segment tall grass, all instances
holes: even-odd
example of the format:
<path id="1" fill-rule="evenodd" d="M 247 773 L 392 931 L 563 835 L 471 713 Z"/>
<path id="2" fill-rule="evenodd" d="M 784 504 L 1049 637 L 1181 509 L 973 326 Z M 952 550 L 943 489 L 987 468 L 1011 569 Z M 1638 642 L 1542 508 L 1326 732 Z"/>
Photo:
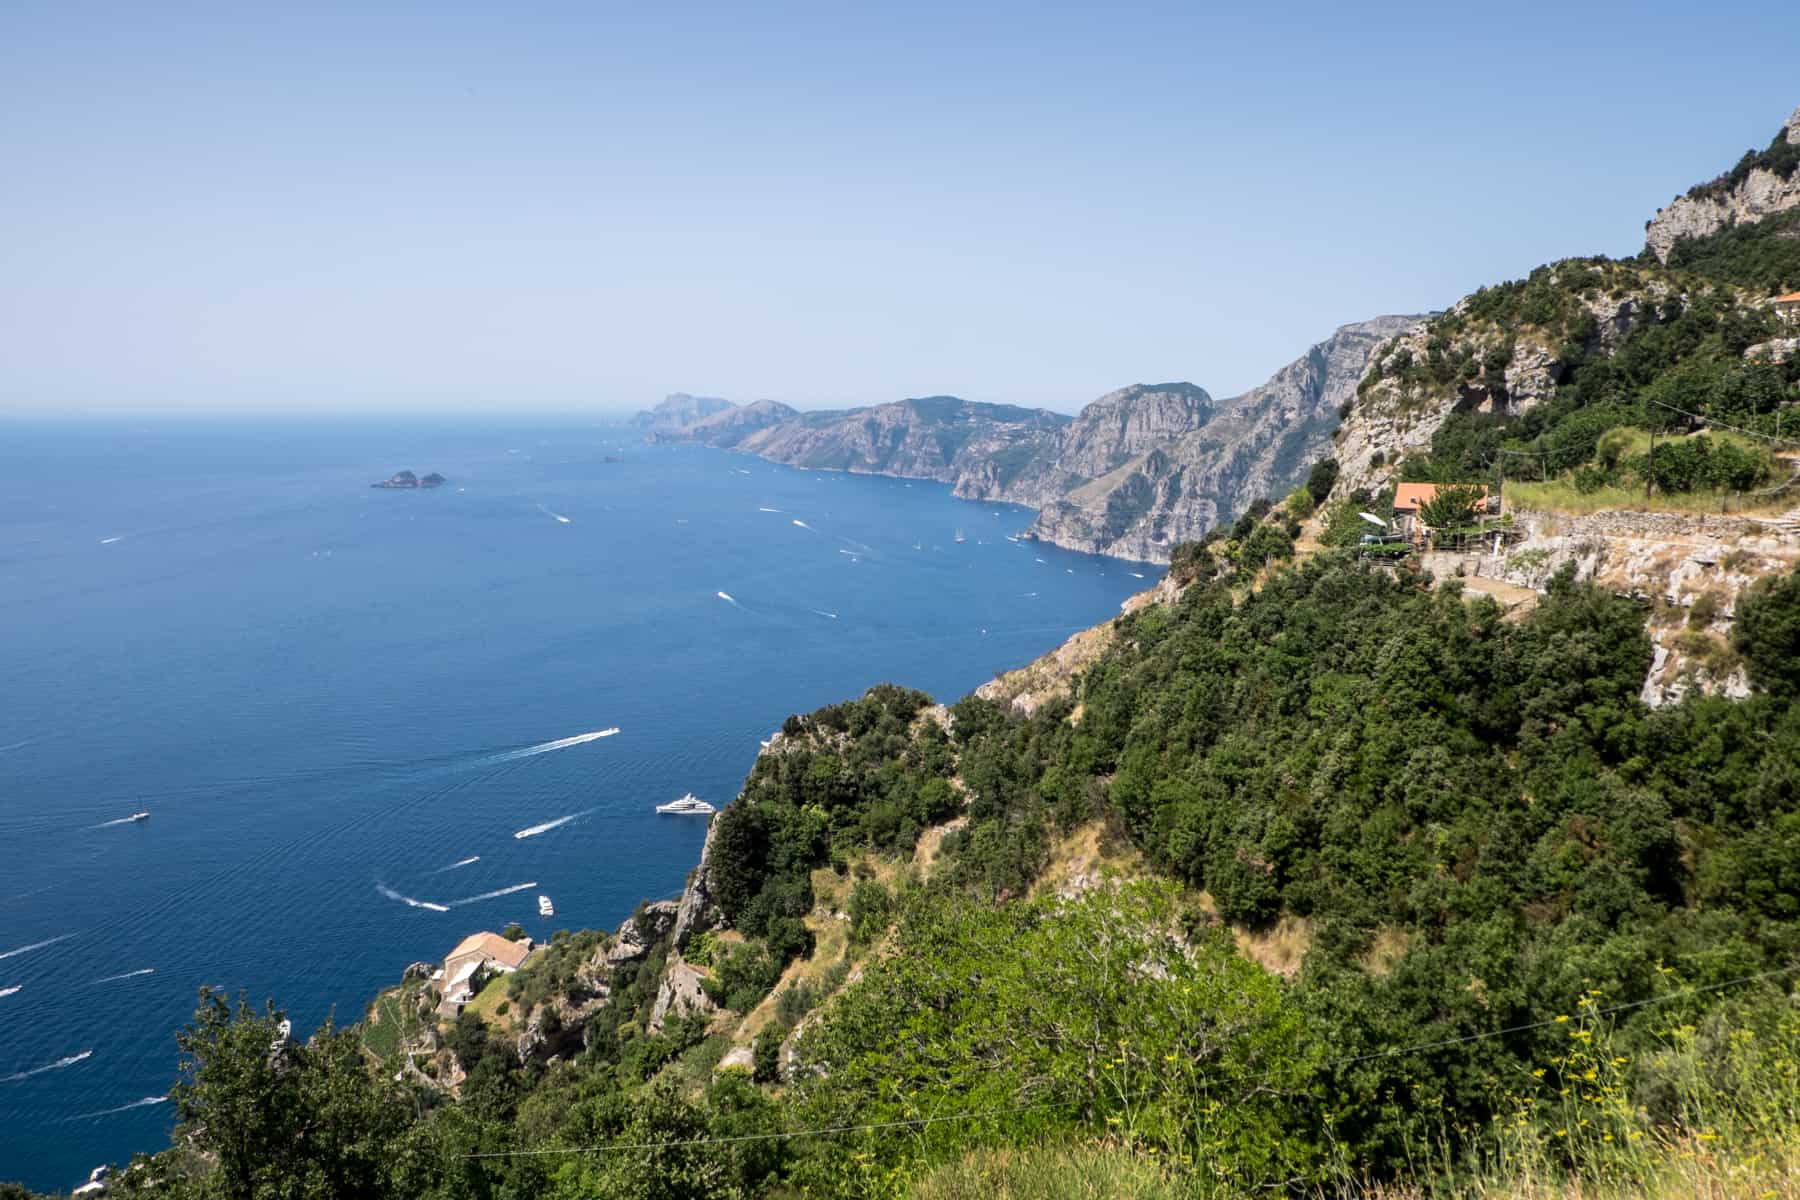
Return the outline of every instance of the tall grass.
<path id="1" fill-rule="evenodd" d="M 1500 1087 L 1502 1115 L 1455 1143 L 1419 1148 L 1401 1177 L 1342 1165 L 1334 1177 L 1303 1192 L 1314 1200 L 1732 1200 L 1800 1200 L 1800 1009 L 1793 1000 L 1734 1012 L 1734 1019 L 1665 1028 L 1649 1050 L 1628 1054 L 1597 1014 L 1602 998 L 1591 993 L 1566 1020 L 1567 1048 L 1522 1078 Z M 1252 1200 L 1181 1174 L 1143 1149 L 1092 1141 L 977 1151 L 921 1175 L 908 1193 L 915 1200 L 1073 1200 L 1085 1198 Z"/>

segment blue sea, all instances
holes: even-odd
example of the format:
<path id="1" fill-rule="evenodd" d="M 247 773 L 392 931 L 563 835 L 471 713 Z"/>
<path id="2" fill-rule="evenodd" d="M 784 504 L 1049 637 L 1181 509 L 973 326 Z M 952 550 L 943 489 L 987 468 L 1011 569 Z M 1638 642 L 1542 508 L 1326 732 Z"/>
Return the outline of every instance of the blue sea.
<path id="1" fill-rule="evenodd" d="M 1030 510 L 955 500 L 942 485 L 789 469 L 701 447 L 643 445 L 633 430 L 576 422 L 161 422 L 0 423 L 0 1176 L 66 1190 L 96 1165 L 167 1144 L 179 1029 L 203 984 L 276 1000 L 305 1032 L 330 1016 L 348 1023 L 413 960 L 440 958 L 465 933 L 518 920 L 532 932 L 617 925 L 640 899 L 677 895 L 703 841 L 703 819 L 657 816 L 652 807 L 689 791 L 723 806 L 782 718 L 893 680 L 950 700 L 1111 614 L 1157 570 L 1006 539 L 1029 522 Z M 403 467 L 449 477 L 436 491 L 384 491 L 367 486 Z M 554 898 L 556 918 L 538 919 L 537 894 Z"/>

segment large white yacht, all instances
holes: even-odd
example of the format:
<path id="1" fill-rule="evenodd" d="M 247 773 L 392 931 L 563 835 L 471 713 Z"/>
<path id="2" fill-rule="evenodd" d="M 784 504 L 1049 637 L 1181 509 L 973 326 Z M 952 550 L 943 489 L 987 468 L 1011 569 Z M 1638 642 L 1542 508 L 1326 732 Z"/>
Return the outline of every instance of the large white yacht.
<path id="1" fill-rule="evenodd" d="M 547 918 L 554 916 L 555 912 L 551 899 L 546 895 L 540 894 L 537 898 L 540 917 Z"/>
<path id="2" fill-rule="evenodd" d="M 690 792 L 676 800 L 656 806 L 655 812 L 667 814 L 713 814 L 716 810 L 713 805 L 697 798 Z"/>

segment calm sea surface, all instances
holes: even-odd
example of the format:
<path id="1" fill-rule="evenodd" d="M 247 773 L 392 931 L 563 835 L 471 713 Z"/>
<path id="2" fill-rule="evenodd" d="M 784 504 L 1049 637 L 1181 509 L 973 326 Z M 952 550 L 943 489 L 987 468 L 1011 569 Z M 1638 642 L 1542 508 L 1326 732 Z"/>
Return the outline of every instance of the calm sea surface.
<path id="1" fill-rule="evenodd" d="M 785 716 L 894 680 L 950 700 L 1108 615 L 1156 569 L 1004 540 L 1029 521 L 1029 510 L 954 500 L 942 485 L 791 470 L 703 448 L 642 446 L 633 431 L 588 425 L 206 424 L 0 424 L 0 1177 L 66 1190 L 98 1164 L 167 1143 L 174 1037 L 204 983 L 275 999 L 307 1031 L 333 1011 L 345 1023 L 413 960 L 439 958 L 465 933 L 518 920 L 531 931 L 616 925 L 641 898 L 676 895 L 701 846 L 703 821 L 651 812 L 687 790 L 721 805 L 733 796 L 758 746 Z M 437 491 L 379 491 L 367 485 L 403 467 L 450 477 Z M 536 917 L 539 891 L 555 900 L 554 922 Z"/>

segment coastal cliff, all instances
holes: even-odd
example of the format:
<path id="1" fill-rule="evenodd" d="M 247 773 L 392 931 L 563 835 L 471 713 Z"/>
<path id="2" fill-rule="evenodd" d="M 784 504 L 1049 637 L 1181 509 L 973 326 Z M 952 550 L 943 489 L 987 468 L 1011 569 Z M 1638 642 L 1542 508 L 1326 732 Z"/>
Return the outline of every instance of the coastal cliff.
<path id="1" fill-rule="evenodd" d="M 749 453 L 792 466 L 928 479 L 949 483 L 958 497 L 1038 507 L 1031 535 L 1070 549 L 1166 563 L 1172 546 L 1240 513 L 1258 496 L 1283 493 L 1296 485 L 1327 443 L 1338 409 L 1354 389 L 1371 350 L 1385 338 L 1415 325 L 1418 317 L 1387 316 L 1342 327 L 1256 389 L 1222 402 L 1192 383 L 1139 384 L 1115 390 L 1085 406 L 1074 418 L 1046 410 L 976 403 L 945 395 L 840 411 L 803 413 L 770 400 L 726 409 L 678 427 L 652 429 L 650 440 L 696 442 Z"/>

